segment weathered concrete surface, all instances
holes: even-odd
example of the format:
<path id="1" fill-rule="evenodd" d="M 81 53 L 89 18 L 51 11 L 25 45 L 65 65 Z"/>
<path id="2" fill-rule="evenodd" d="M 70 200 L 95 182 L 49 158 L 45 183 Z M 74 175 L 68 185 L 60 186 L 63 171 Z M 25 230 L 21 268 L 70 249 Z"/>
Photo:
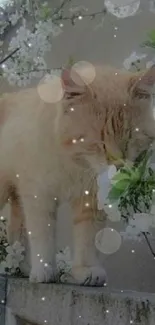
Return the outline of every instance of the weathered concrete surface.
<path id="1" fill-rule="evenodd" d="M 15 315 L 17 315 L 21 318 L 36 324 L 41 325 L 45 324 L 52 325 L 112 325 L 127 325 L 131 324 L 142 325 L 155 325 L 155 294 L 148 294 L 132 292 L 109 292 L 107 288 L 87 288 L 75 286 L 70 286 L 51 284 L 31 284 L 25 279 L 10 279 L 8 285 L 8 289 L 7 308 Z M 6 325 L 12 325 L 12 321 L 7 320 Z"/>

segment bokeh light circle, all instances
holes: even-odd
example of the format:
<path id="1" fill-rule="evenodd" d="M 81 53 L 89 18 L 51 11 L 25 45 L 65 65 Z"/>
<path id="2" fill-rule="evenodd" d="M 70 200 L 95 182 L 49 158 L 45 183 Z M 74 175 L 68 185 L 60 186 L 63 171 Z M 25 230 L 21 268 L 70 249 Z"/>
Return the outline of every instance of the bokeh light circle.
<path id="1" fill-rule="evenodd" d="M 105 228 L 101 230 L 96 234 L 95 241 L 95 245 L 98 250 L 102 253 L 109 255 L 114 253 L 118 251 L 121 245 L 122 240 L 121 236 L 115 229 L 109 228 Z"/>
<path id="2" fill-rule="evenodd" d="M 71 77 L 75 84 L 77 84 L 79 86 L 88 85 L 92 83 L 96 76 L 96 71 L 94 66 L 90 63 L 86 61 L 79 61 L 72 66 L 71 71 Z"/>
<path id="3" fill-rule="evenodd" d="M 62 85 L 61 77 L 56 75 L 51 75 L 53 76 L 45 76 L 40 82 L 37 87 L 38 93 L 41 99 L 46 103 L 56 103 L 63 99 L 64 93 L 64 91 Z"/>
<path id="4" fill-rule="evenodd" d="M 104 3 L 109 13 L 110 13 L 119 18 L 124 18 L 135 15 L 138 10 L 140 6 L 140 0 L 105 0 L 105 3 Z"/>

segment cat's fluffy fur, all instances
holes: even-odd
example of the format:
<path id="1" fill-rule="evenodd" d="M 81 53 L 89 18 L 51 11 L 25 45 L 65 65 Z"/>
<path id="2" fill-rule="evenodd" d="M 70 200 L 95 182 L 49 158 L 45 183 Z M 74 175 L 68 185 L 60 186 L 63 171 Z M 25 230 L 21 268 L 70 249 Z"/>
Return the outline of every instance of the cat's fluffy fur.
<path id="1" fill-rule="evenodd" d="M 73 207 L 74 221 L 73 231 L 74 235 L 74 253 L 72 277 L 72 281 L 80 284 L 97 285 L 102 285 L 105 280 L 105 273 L 103 268 L 99 265 L 95 248 L 94 241 L 96 230 L 94 219 L 97 211 L 96 204 L 96 174 L 111 162 L 120 163 L 120 158 L 133 160 L 141 150 L 145 149 L 155 137 L 155 125 L 151 98 L 151 93 L 155 78 L 154 67 L 145 73 L 134 74 L 100 66 L 96 68 L 96 76 L 94 81 L 88 86 L 83 83 L 79 86 L 72 82 L 69 71 L 62 76 L 65 93 L 64 99 L 56 104 L 47 104 L 41 100 L 36 89 L 30 89 L 11 94 L 4 95 L 0 100 L 0 203 L 1 209 L 10 196 L 12 206 L 16 206 L 18 201 L 18 209 L 23 208 L 31 251 L 31 262 L 32 266 L 30 277 L 31 281 L 49 281 L 55 276 L 55 212 L 58 201 L 68 199 Z M 89 195 L 85 195 L 85 190 L 89 190 Z M 16 215 L 12 220 L 12 227 L 14 224 Z M 76 143 L 71 142 L 76 138 Z M 89 206 L 84 205 L 89 202 Z M 69 109 L 73 107 L 74 111 Z M 54 200 L 55 196 L 58 200 Z"/>

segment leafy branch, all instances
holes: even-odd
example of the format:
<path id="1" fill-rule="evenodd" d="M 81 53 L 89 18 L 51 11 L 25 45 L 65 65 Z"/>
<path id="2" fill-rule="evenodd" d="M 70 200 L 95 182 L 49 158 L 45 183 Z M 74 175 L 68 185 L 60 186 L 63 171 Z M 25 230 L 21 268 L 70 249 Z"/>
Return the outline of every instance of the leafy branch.
<path id="1" fill-rule="evenodd" d="M 155 188 L 155 172 L 149 167 L 149 163 L 152 153 L 151 149 L 150 151 L 145 151 L 139 155 L 132 167 L 126 166 L 120 169 L 119 173 L 116 174 L 113 179 L 113 185 L 109 193 L 108 197 L 111 203 L 118 201 L 118 208 L 121 214 L 123 220 L 128 224 L 133 217 L 134 214 L 138 213 L 150 213 L 151 206 L 153 201 L 153 192 Z M 141 231 L 153 256 L 155 257 L 155 253 L 152 247 L 148 238 L 148 232 Z"/>

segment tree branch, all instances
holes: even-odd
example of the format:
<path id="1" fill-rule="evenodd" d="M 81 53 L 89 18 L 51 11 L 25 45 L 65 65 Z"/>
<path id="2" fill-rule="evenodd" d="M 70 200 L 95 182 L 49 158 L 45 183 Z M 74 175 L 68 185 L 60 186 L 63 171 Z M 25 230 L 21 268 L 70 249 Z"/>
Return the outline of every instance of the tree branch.
<path id="1" fill-rule="evenodd" d="M 74 24 L 74 20 L 79 18 L 80 14 L 79 13 L 71 16 L 58 17 L 54 19 L 53 18 L 53 22 L 62 21 L 71 21 L 72 24 Z M 101 11 L 95 12 L 89 14 L 87 13 L 81 14 L 81 17 L 84 18 L 89 17 L 93 19 L 97 16 L 104 14 L 105 15 L 107 11 L 106 10 L 104 7 Z M 51 19 L 60 12 L 65 5 L 71 1 L 72 0 L 64 0 L 61 4 L 53 13 L 51 17 Z M 20 48 L 17 48 L 8 55 L 3 59 L 0 62 L 0 66 L 10 58 L 17 52 L 18 52 Z"/>
<path id="2" fill-rule="evenodd" d="M 0 65 L 1 65 L 14 55 L 17 51 L 19 51 L 20 48 L 18 48 L 13 51 L 0 61 Z"/>

